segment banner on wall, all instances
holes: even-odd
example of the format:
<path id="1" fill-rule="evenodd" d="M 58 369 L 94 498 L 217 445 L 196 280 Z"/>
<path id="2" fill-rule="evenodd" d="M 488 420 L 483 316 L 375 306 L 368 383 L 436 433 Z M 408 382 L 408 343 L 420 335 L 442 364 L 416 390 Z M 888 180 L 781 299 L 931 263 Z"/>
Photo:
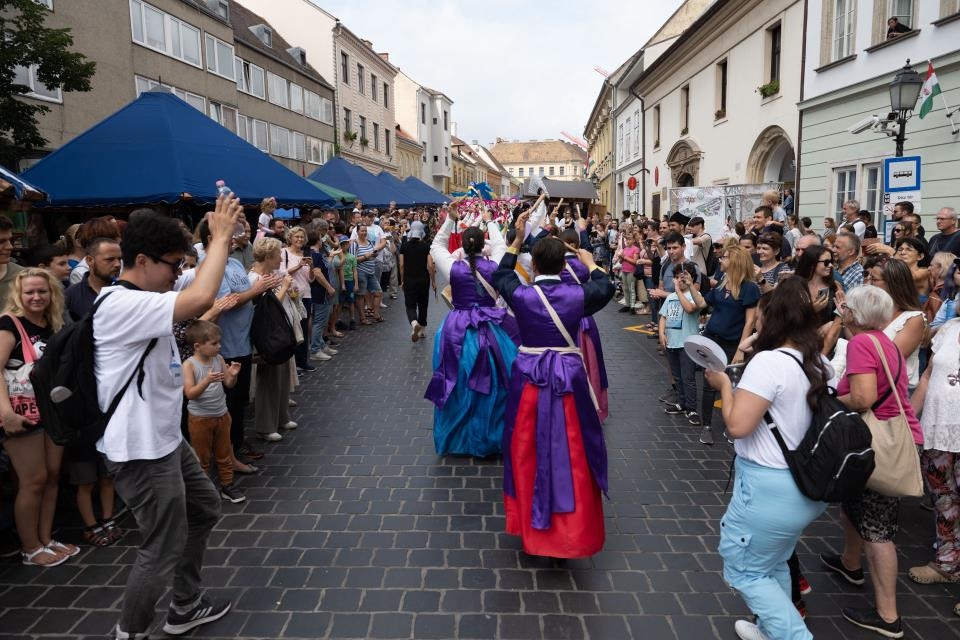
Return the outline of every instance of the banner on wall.
<path id="1" fill-rule="evenodd" d="M 764 183 L 760 184 L 749 184 L 674 188 L 669 191 L 670 212 L 678 211 L 688 217 L 700 216 L 705 220 L 705 231 L 717 240 L 722 236 L 729 220 L 730 228 L 736 222 L 752 216 L 755 208 L 761 204 L 763 192 L 770 190 L 781 191 L 782 183 Z"/>

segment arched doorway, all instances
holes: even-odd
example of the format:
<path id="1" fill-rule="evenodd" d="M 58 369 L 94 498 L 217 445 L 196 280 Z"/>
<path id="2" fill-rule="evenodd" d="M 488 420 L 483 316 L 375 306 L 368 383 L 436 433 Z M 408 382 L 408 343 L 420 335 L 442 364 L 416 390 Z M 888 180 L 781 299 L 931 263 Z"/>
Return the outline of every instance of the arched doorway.
<path id="1" fill-rule="evenodd" d="M 749 183 L 760 183 L 779 182 L 783 184 L 784 188 L 793 187 L 796 179 L 796 157 L 793 145 L 785 131 L 780 126 L 770 126 L 760 134 L 754 144 L 749 157 L 747 169 L 747 178 Z"/>
<path id="2" fill-rule="evenodd" d="M 688 138 L 677 142 L 671 149 L 667 157 L 667 164 L 671 172 L 671 182 L 674 187 L 685 187 L 698 185 L 699 163 L 702 154 L 697 144 Z"/>

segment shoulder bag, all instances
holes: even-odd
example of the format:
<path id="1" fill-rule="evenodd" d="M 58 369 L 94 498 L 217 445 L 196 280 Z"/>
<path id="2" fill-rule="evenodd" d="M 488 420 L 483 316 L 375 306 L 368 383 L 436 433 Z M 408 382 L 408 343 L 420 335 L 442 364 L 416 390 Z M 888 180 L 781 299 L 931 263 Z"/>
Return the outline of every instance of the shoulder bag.
<path id="1" fill-rule="evenodd" d="M 30 338 L 19 319 L 11 314 L 7 314 L 15 326 L 18 332 L 24 358 L 23 364 L 15 369 L 4 369 L 3 374 L 10 402 L 14 412 L 35 423 L 40 422 L 40 416 L 36 400 L 34 388 L 30 378 L 30 374 L 37 359 L 36 353 Z"/>
<path id="2" fill-rule="evenodd" d="M 880 494 L 891 497 L 919 497 L 923 495 L 923 481 L 918 453 L 896 384 L 889 367 L 881 345 L 875 336 L 869 335 L 876 348 L 890 387 L 891 393 L 896 399 L 900 412 L 898 416 L 884 420 L 877 418 L 872 407 L 862 415 L 872 434 L 872 447 L 875 453 L 876 466 L 867 483 L 867 488 Z"/>

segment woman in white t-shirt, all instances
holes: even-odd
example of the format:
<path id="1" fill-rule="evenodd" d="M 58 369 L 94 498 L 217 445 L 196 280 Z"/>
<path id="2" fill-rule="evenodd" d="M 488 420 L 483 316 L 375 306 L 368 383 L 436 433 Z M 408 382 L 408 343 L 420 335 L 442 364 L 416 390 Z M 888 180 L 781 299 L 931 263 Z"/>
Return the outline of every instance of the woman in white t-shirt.
<path id="1" fill-rule="evenodd" d="M 810 500 L 800 493 L 763 414 L 769 412 L 789 449 L 795 449 L 807 431 L 812 417 L 811 405 L 819 391 L 823 390 L 832 376 L 821 355 L 816 317 L 805 281 L 799 278 L 786 278 L 773 290 L 763 315 L 764 321 L 753 347 L 756 353 L 749 361 L 735 391 L 726 372 L 706 372 L 707 381 L 721 393 L 723 417 L 737 454 L 734 492 L 722 521 L 719 550 L 724 562 L 724 579 L 741 594 L 751 611 L 758 616 L 757 625 L 742 619 L 736 622 L 735 630 L 740 638 L 771 638 L 797 640 L 813 639 L 791 598 L 790 577 L 787 563 L 804 528 L 824 511 L 827 503 Z"/>

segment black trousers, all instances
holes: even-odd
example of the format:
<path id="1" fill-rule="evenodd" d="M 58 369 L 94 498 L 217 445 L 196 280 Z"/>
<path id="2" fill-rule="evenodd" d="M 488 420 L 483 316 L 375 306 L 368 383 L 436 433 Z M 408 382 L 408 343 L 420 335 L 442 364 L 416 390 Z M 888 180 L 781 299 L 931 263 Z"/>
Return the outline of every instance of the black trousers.
<path id="1" fill-rule="evenodd" d="M 408 322 L 417 321 L 419 325 L 426 326 L 430 287 L 429 282 L 406 282 L 404 286 L 404 301 Z"/>
<path id="2" fill-rule="evenodd" d="M 231 388 L 224 388 L 228 412 L 231 417 L 231 441 L 235 452 L 242 446 L 244 439 L 244 426 L 245 410 L 249 401 L 252 370 L 252 355 L 224 359 L 229 363 L 235 361 L 242 365 L 235 385 Z"/>

